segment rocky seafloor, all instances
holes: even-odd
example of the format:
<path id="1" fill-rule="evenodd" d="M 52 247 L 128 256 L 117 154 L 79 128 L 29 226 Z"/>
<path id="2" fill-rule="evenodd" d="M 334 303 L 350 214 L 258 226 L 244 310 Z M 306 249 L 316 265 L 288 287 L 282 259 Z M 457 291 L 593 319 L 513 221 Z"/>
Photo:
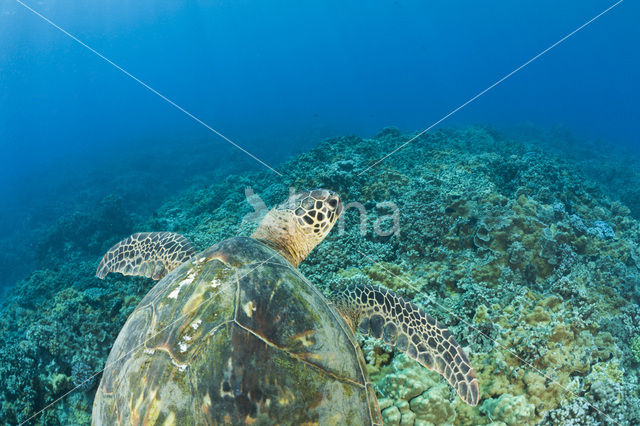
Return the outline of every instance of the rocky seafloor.
<path id="1" fill-rule="evenodd" d="M 303 273 L 324 292 L 351 281 L 366 281 L 386 286 L 414 301 L 447 326 L 468 353 L 478 377 L 482 399 L 476 407 L 465 406 L 441 377 L 381 343 L 361 340 L 386 425 L 469 424 L 517 425 L 526 424 L 640 424 L 640 166 L 626 157 L 605 156 L 606 149 L 580 152 L 571 143 L 564 149 L 559 134 L 534 133 L 508 137 L 484 126 L 435 132 L 421 137 L 365 173 L 367 166 L 411 137 L 389 128 L 372 138 L 345 137 L 327 140 L 279 167 L 282 178 L 269 171 L 224 175 L 169 195 L 149 218 L 128 214 L 118 193 L 107 197 L 93 210 L 65 215 L 34 244 L 39 268 L 13 287 L 0 308 L 0 424 L 16 424 L 47 407 L 31 424 L 89 424 L 93 397 L 99 377 L 66 394 L 102 369 L 110 348 L 125 320 L 154 281 L 114 275 L 102 281 L 93 276 L 101 255 L 113 244 L 134 231 L 159 230 L 181 232 L 202 249 L 229 236 L 249 234 L 255 226 L 260 196 L 269 207 L 285 198 L 291 188 L 327 187 L 340 193 L 345 203 L 360 202 L 366 211 L 366 220 L 355 207 L 300 267 Z M 393 233 L 395 206 L 399 227 Z"/>

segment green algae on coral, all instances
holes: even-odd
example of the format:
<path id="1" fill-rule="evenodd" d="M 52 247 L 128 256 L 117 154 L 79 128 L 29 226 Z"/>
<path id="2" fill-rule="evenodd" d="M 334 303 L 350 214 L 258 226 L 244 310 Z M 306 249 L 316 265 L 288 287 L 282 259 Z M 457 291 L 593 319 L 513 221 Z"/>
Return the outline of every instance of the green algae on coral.
<path id="1" fill-rule="evenodd" d="M 299 268 L 323 292 L 347 279 L 364 279 L 398 290 L 447 325 L 467 351 L 478 375 L 482 399 L 476 408 L 460 403 L 439 377 L 383 345 L 362 341 L 386 423 L 401 424 L 563 424 L 580 421 L 584 424 L 640 424 L 638 389 L 640 337 L 640 216 L 638 192 L 630 182 L 640 182 L 630 169 L 608 180 L 597 170 L 615 170 L 614 158 L 599 154 L 593 157 L 562 159 L 562 145 L 553 134 L 537 135 L 535 144 L 509 138 L 487 128 L 473 127 L 456 130 L 439 130 L 421 137 L 366 173 L 358 175 L 372 162 L 412 137 L 390 128 L 371 138 L 333 138 L 277 168 L 286 174 L 283 180 L 270 173 L 234 174 L 169 195 L 152 217 L 121 217 L 101 248 L 73 234 L 68 241 L 65 231 L 81 222 L 79 215 L 61 220 L 40 244 L 52 259 L 14 287 L 1 307 L 0 332 L 6 344 L 0 354 L 0 423 L 18 423 L 71 389 L 72 365 L 82 362 L 99 371 L 120 328 L 150 285 L 149 281 L 110 278 L 104 283 L 92 278 L 98 254 L 133 228 L 182 232 L 202 248 L 231 236 L 251 234 L 253 223 L 241 220 L 254 209 L 245 200 L 244 187 L 251 187 L 270 207 L 293 187 L 327 186 L 339 190 L 345 202 L 359 201 L 369 210 L 380 202 L 393 201 L 400 210 L 400 232 L 383 238 L 372 232 L 375 213 L 371 213 L 364 236 L 357 210 L 346 211 L 343 231 L 332 234 Z M 42 424 L 87 424 L 94 390 L 76 391 L 42 415 Z M 113 211 L 103 208 L 101 217 L 78 228 L 94 242 Z"/>

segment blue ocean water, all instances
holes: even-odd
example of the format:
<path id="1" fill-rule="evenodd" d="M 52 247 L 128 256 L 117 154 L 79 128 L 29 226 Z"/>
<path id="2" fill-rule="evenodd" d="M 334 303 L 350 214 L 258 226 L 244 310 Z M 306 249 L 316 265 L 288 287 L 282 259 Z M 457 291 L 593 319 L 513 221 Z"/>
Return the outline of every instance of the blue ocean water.
<path id="1" fill-rule="evenodd" d="M 146 2 L 107 1 L 98 4 L 62 1 L 28 4 L 48 19 L 265 161 L 275 164 L 326 137 L 347 134 L 371 135 L 387 125 L 413 131 L 424 129 L 613 4 L 607 1 L 533 2 L 424 2 L 399 0 L 374 2 L 322 1 L 293 5 L 287 1 Z M 41 213 L 52 205 L 50 184 L 64 177 L 76 183 L 97 169 L 106 170 L 127 158 L 144 168 L 151 160 L 145 157 L 163 146 L 180 148 L 193 139 L 203 141 L 202 155 L 233 151 L 233 147 L 14 0 L 4 0 L 0 9 L 0 139 L 3 145 L 0 187 L 7 207 L 2 211 L 5 233 L 17 228 L 25 210 L 37 205 Z M 637 136 L 640 58 L 635 54 L 640 33 L 635 21 L 639 11 L 637 3 L 626 1 L 444 122 L 445 126 L 484 123 L 506 126 L 526 122 L 541 126 L 563 125 L 577 136 L 638 148 Z M 173 165 L 178 175 L 188 174 L 187 166 Z"/>
<path id="2" fill-rule="evenodd" d="M 50 20 L 258 156 L 276 162 L 329 136 L 351 133 L 367 135 L 389 125 L 412 130 L 423 129 L 614 3 L 606 1 L 543 2 L 437 2 L 383 1 L 377 2 L 323 1 L 292 5 L 287 1 L 145 2 L 108 1 L 98 4 L 61 1 L 30 4 Z M 79 171 L 110 156 L 133 156 L 152 150 L 156 144 L 180 144 L 186 138 L 206 138 L 214 151 L 233 148 L 17 2 L 2 1 L 0 28 L 1 78 L 0 137 L 3 142 L 3 180 L 15 188 L 22 179 L 44 169 L 64 164 Z M 640 60 L 635 52 L 640 33 L 635 22 L 639 10 L 636 2 L 625 2 L 448 120 L 447 125 L 489 122 L 500 125 L 529 121 L 538 125 L 563 124 L 578 136 L 637 146 L 638 97 Z"/>
<path id="3" fill-rule="evenodd" d="M 440 2 L 310 2 L 293 6 L 288 2 L 136 2 L 112 1 L 99 3 L 43 2 L 30 6 L 186 109 L 248 148 L 277 161 L 301 144 L 308 146 L 322 136 L 350 133 L 369 134 L 388 124 L 412 130 L 424 128 L 611 5 L 609 1 L 543 2 Z M 16 2 L 2 1 L 2 69 L 1 138 L 10 148 L 2 171 L 23 173 L 61 159 L 93 160 L 126 147 L 129 151 L 144 150 L 140 141 L 166 139 L 167 132 L 210 137 L 213 145 L 225 145 L 197 124 Z M 580 135 L 631 144 L 636 141 L 639 55 L 634 53 L 640 33 L 634 22 L 639 13 L 635 2 L 624 3 L 448 121 L 452 123 L 494 122 L 498 124 L 527 121 L 542 125 L 561 123 Z"/>
<path id="4" fill-rule="evenodd" d="M 0 196 L 3 201 L 0 211 L 0 287 L 4 291 L 42 265 L 37 256 L 38 240 L 60 218 L 76 212 L 91 212 L 108 194 L 122 194 L 123 211 L 150 216 L 168 194 L 228 173 L 268 169 L 120 70 L 118 66 L 277 170 L 281 163 L 316 146 L 322 139 L 351 134 L 368 137 L 391 125 L 409 133 L 424 130 L 614 4 L 605 0 L 533 1 L 373 1 L 329 0 L 302 2 L 250 0 L 226 1 L 136 1 L 110 0 L 99 2 L 0 0 Z M 459 128 L 479 124 L 508 129 L 559 127 L 571 135 L 577 154 L 587 147 L 610 146 L 631 152 L 631 165 L 640 155 L 640 107 L 639 2 L 624 1 L 436 126 Z"/>

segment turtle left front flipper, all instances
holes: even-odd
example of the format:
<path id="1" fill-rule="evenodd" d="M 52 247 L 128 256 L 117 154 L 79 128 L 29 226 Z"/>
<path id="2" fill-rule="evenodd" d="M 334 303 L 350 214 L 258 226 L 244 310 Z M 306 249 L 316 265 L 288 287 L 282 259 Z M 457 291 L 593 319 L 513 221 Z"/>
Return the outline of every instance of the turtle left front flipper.
<path id="1" fill-rule="evenodd" d="M 477 405 L 479 397 L 478 383 L 472 366 L 462 348 L 451 334 L 445 327 L 414 304 L 384 288 L 370 285 L 358 284 L 335 290 L 330 296 L 331 301 L 349 325 L 356 331 L 364 335 L 370 335 L 398 348 L 425 367 L 442 375 L 455 390 L 462 400 L 473 406 Z"/>
<path id="2" fill-rule="evenodd" d="M 146 232 L 144 233 L 136 233 L 114 245 L 103 257 L 96 271 L 96 276 L 102 280 L 109 272 L 118 272 L 124 275 L 132 275 L 143 276 L 159 280 L 172 270 L 195 255 L 196 249 L 188 239 L 180 234 L 169 232 Z"/>

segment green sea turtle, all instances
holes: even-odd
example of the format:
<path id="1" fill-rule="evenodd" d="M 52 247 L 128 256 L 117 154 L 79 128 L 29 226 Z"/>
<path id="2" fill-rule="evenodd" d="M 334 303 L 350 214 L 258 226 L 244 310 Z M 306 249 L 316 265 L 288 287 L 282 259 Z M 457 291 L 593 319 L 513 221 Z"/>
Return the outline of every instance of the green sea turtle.
<path id="1" fill-rule="evenodd" d="M 160 279 L 131 314 L 113 345 L 93 405 L 93 424 L 232 424 L 257 422 L 266 424 L 382 424 L 381 417 L 374 390 L 368 379 L 363 355 L 353 331 L 372 335 L 402 350 L 427 368 L 439 371 L 467 404 L 476 405 L 479 397 L 477 380 L 467 356 L 448 330 L 416 306 L 384 288 L 360 284 L 337 290 L 328 300 L 295 268 L 328 233 L 342 212 L 342 203 L 337 195 L 327 190 L 313 190 L 294 195 L 267 213 L 252 236 L 227 239 L 199 253 L 184 236 L 167 232 L 134 234 L 109 250 L 98 267 L 97 276 L 103 278 L 111 271 Z"/>

